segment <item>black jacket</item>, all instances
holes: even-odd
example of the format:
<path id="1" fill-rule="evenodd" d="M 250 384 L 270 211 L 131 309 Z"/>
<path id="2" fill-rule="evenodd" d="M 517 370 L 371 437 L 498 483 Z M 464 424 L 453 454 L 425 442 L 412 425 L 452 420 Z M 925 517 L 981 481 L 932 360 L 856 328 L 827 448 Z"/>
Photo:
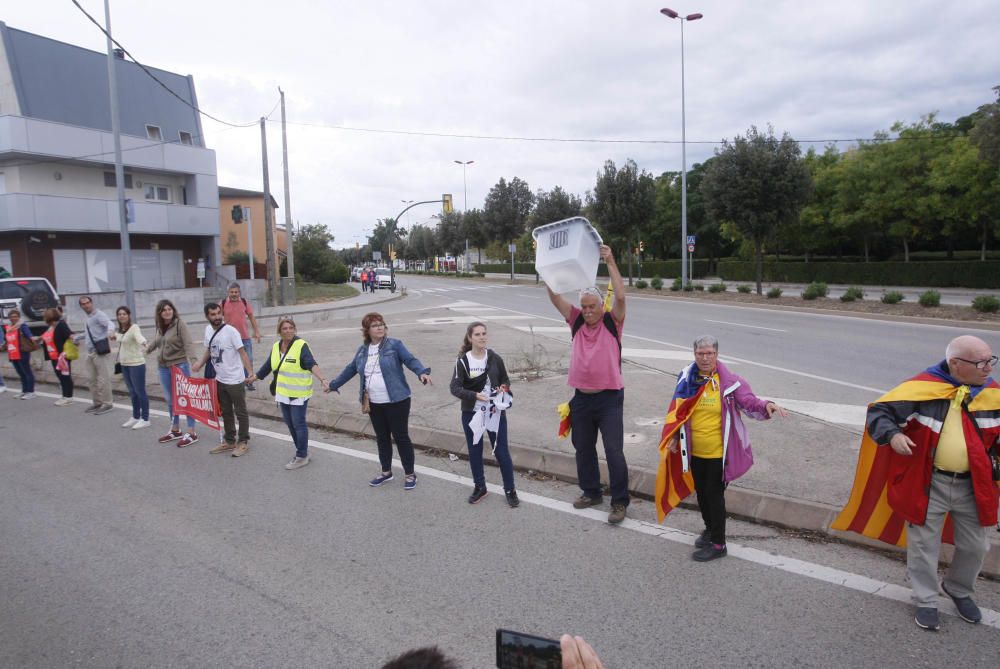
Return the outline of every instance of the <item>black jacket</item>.
<path id="1" fill-rule="evenodd" d="M 502 385 L 510 386 L 510 381 L 503 359 L 491 349 L 487 349 L 486 373 L 471 379 L 465 354 L 458 357 L 455 364 L 453 375 L 450 384 L 450 390 L 453 395 L 461 400 L 461 410 L 466 411 L 473 411 L 477 399 L 476 395 L 484 389 L 488 377 L 491 388 L 496 389 Z"/>

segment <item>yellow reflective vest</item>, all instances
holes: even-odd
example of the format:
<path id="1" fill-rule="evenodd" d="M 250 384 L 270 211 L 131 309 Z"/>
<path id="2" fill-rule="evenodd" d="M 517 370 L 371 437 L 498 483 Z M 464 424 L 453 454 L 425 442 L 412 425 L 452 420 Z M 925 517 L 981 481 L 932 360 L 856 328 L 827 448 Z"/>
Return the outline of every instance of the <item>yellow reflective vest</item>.
<path id="1" fill-rule="evenodd" d="M 296 339 L 291 345 L 283 361 L 280 349 L 280 340 L 273 345 L 270 357 L 270 362 L 272 370 L 278 369 L 276 392 L 290 398 L 308 398 L 312 396 L 312 371 L 302 369 L 300 365 L 300 357 L 302 349 L 306 343 L 303 339 Z"/>

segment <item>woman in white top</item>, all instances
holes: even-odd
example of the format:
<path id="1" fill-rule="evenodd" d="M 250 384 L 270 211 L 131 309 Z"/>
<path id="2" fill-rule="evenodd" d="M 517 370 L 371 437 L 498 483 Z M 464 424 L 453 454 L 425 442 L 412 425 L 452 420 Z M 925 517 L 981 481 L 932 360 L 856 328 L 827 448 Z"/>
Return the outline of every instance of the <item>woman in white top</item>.
<path id="1" fill-rule="evenodd" d="M 507 502 L 513 509 L 519 505 L 515 484 L 513 465 L 508 446 L 506 409 L 510 404 L 510 381 L 502 358 L 487 347 L 488 336 L 485 323 L 475 322 L 468 326 L 456 363 L 450 386 L 451 393 L 461 400 L 462 424 L 466 436 L 474 488 L 467 501 L 471 504 L 479 502 L 487 493 L 483 461 L 483 433 L 489 433 L 495 458 L 501 470 Z"/>
<path id="2" fill-rule="evenodd" d="M 122 428 L 141 429 L 149 427 L 149 401 L 146 388 L 146 376 L 145 349 L 147 341 L 141 332 L 138 324 L 132 322 L 130 309 L 126 306 L 121 306 L 116 310 L 117 334 L 111 337 L 119 339 L 118 363 L 121 367 L 122 377 L 129 392 L 132 404 L 132 417 L 122 424 Z"/>

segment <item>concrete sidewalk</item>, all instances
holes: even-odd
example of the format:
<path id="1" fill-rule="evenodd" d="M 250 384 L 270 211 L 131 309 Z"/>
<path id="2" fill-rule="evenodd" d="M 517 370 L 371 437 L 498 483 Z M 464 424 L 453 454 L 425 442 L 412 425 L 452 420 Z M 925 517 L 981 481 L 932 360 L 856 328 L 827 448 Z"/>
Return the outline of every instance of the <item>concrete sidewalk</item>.
<path id="1" fill-rule="evenodd" d="M 397 315 L 385 313 L 391 336 L 399 338 L 424 364 L 431 367 L 434 385 L 423 387 L 407 372 L 413 395 L 410 431 L 415 444 L 464 456 L 467 450 L 460 423 L 459 404 L 447 389 L 466 323 L 479 319 L 488 322 L 490 347 L 504 358 L 511 374 L 514 405 L 508 412 L 511 449 L 516 467 L 521 471 L 542 473 L 573 482 L 577 476 L 571 441 L 557 439 L 557 405 L 572 397 L 565 378 L 569 355 L 569 328 L 537 327 L 515 317 L 501 317 L 472 302 L 456 302 L 449 305 Z M 729 487 L 727 504 L 730 514 L 759 522 L 828 534 L 845 540 L 888 548 L 855 535 L 831 532 L 828 525 L 847 501 L 854 474 L 862 426 L 830 423 L 795 412 L 788 418 L 762 422 L 748 421 L 756 462 L 748 474 Z M 630 468 L 630 486 L 638 496 L 653 497 L 659 456 L 658 443 L 663 419 L 682 361 L 666 359 L 640 363 L 626 359 L 623 365 L 625 384 L 625 452 Z M 348 321 L 336 313 L 346 308 L 375 304 L 382 296 L 363 295 L 328 305 L 303 305 L 262 314 L 266 319 L 284 313 L 298 314 L 300 335 L 308 341 L 326 379 L 333 379 L 351 359 L 360 342 L 355 317 Z M 316 427 L 356 435 L 374 436 L 368 418 L 360 412 L 356 379 L 336 394 L 315 394 L 307 418 Z M 253 414 L 280 420 L 280 415 L 263 382 L 249 400 Z M 989 553 L 985 572 L 1000 578 L 1000 549 Z M 276 338 L 270 328 L 262 328 L 265 340 L 257 346 L 257 363 Z M 50 365 L 37 365 L 41 381 L 55 382 Z M 163 398 L 154 374 L 148 374 L 150 396 Z M 10 368 L 3 365 L 8 384 L 18 383 Z M 737 369 L 753 385 L 753 370 Z M 113 385 L 119 394 L 125 391 L 120 380 Z M 0 396 L 0 402 L 11 402 L 9 393 Z M 1000 534 L 989 532 L 996 547 Z M 498 473 L 488 472 L 492 481 Z"/>

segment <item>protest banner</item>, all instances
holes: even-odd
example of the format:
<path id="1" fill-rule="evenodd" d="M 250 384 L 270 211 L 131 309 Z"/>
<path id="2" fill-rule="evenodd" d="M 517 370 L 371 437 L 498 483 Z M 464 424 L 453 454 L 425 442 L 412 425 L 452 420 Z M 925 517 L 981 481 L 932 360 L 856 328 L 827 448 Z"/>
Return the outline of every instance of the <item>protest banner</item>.
<path id="1" fill-rule="evenodd" d="M 215 379 L 194 378 L 185 376 L 177 366 L 171 367 L 173 387 L 173 414 L 176 416 L 185 415 L 213 429 L 220 430 L 220 425 L 218 418 L 220 413 Z"/>

